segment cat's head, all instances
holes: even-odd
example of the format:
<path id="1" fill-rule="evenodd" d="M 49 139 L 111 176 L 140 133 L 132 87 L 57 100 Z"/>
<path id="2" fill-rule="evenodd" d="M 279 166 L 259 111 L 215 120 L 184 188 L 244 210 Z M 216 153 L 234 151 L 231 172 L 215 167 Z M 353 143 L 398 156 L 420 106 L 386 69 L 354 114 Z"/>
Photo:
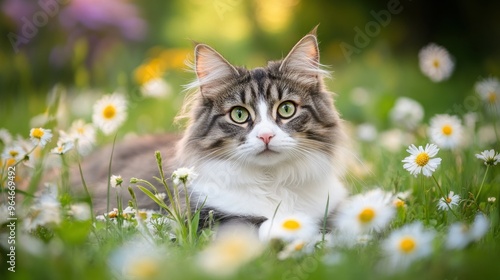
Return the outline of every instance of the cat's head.
<path id="1" fill-rule="evenodd" d="M 201 160 L 214 158 L 228 160 L 245 165 L 270 166 L 286 161 L 291 162 L 312 156 L 324 155 L 328 157 L 332 156 L 340 139 L 340 120 L 329 92 L 324 88 L 323 77 L 329 73 L 320 68 L 318 44 L 315 29 L 299 41 L 283 60 L 269 62 L 267 66 L 250 70 L 232 65 L 212 48 L 204 44 L 196 44 L 194 67 L 198 79 L 189 86 L 198 88 L 194 94 L 189 117 L 189 125 L 181 145 L 181 150 L 184 155 Z"/>

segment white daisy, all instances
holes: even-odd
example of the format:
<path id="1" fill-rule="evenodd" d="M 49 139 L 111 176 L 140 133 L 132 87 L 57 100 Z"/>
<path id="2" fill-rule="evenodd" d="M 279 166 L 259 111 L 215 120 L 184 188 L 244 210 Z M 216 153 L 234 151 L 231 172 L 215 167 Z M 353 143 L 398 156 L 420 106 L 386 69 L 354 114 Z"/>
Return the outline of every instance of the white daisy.
<path id="1" fill-rule="evenodd" d="M 488 202 L 493 204 L 494 203 L 496 202 L 496 197 L 488 197 L 487 200 Z"/>
<path id="2" fill-rule="evenodd" d="M 197 262 L 204 271 L 216 276 L 228 276 L 234 274 L 241 267 L 261 255 L 265 247 L 257 237 L 252 228 L 241 225 L 233 225 L 231 226 L 222 227 L 218 232 L 216 240 L 198 255 Z"/>
<path id="3" fill-rule="evenodd" d="M 451 208 L 458 205 L 460 201 L 460 196 L 456 194 L 455 195 L 453 191 L 450 191 L 448 195 L 448 196 L 440 198 L 437 205 L 438 209 L 442 211 L 448 211 L 450 207 Z M 449 208 L 448 206 L 449 204 Z"/>
<path id="4" fill-rule="evenodd" d="M 406 203 L 407 200 L 411 194 L 411 191 L 407 191 L 403 192 L 400 192 L 394 195 L 392 199 L 392 205 L 396 208 L 403 208 L 407 206 Z"/>
<path id="5" fill-rule="evenodd" d="M 96 139 L 96 134 L 94 126 L 91 124 L 87 123 L 83 120 L 79 119 L 74 121 L 71 126 L 67 134 L 65 133 L 61 133 L 61 137 L 65 136 L 66 137 L 74 141 L 78 151 L 81 155 L 85 155 L 89 153 L 95 143 Z"/>
<path id="6" fill-rule="evenodd" d="M 163 192 L 164 193 L 159 193 L 155 194 L 155 197 L 160 200 L 162 201 L 166 198 L 167 194 Z"/>
<path id="7" fill-rule="evenodd" d="M 448 148 L 448 149 L 457 147 L 463 139 L 463 128 L 460 120 L 457 116 L 443 115 L 435 115 L 430 121 L 430 126 L 428 130 L 428 133 L 432 141 L 437 144 L 441 148 Z"/>
<path id="8" fill-rule="evenodd" d="M 500 84 L 499 80 L 495 77 L 490 77 L 477 82 L 475 86 L 475 90 L 483 100 L 486 104 L 489 104 L 493 106 L 497 106 L 500 105 Z"/>
<path id="9" fill-rule="evenodd" d="M 13 165 L 24 158 L 26 154 L 26 151 L 21 147 L 17 145 L 13 146 L 10 146 L 5 148 L 2 154 L 2 162 L 7 164 L 8 165 Z"/>
<path id="10" fill-rule="evenodd" d="M 403 226 L 403 227 L 392 232 L 386 240 L 382 242 L 382 247 L 386 256 L 386 258 L 384 263 L 390 271 L 403 270 L 407 268 L 414 261 L 424 258 L 432 253 L 432 245 L 435 235 L 434 231 L 430 230 L 425 230 L 423 226 L 419 221 L 411 224 Z"/>
<path id="11" fill-rule="evenodd" d="M 164 98 L 170 95 L 171 91 L 172 91 L 171 87 L 166 81 L 161 78 L 155 78 L 148 81 L 143 85 L 142 84 L 141 91 L 143 95 L 143 96 L 157 98 Z"/>
<path id="12" fill-rule="evenodd" d="M 404 147 L 408 145 L 413 142 L 414 142 L 415 138 L 411 133 L 402 130 L 397 128 L 394 128 L 389 130 L 382 132 L 379 137 L 381 146 L 390 151 L 396 153 L 400 151 Z"/>
<path id="13" fill-rule="evenodd" d="M 419 65 L 422 72 L 425 75 L 435 82 L 439 82 L 448 79 L 451 75 L 454 69 L 454 63 L 453 59 L 444 47 L 431 43 L 426 46 L 420 50 L 419 55 Z"/>
<path id="14" fill-rule="evenodd" d="M 117 279 L 156 279 L 162 275 L 164 275 L 164 263 L 168 254 L 164 247 L 156 244 L 152 241 L 141 236 L 132 239 L 116 250 L 111 255 L 108 264 Z"/>
<path id="15" fill-rule="evenodd" d="M 1 128 L 0 131 L 0 140 L 3 144 L 4 145 L 9 145 L 12 141 L 12 136 L 8 130 L 4 128 Z"/>
<path id="16" fill-rule="evenodd" d="M 451 225 L 448 231 L 446 242 L 445 244 L 448 249 L 462 249 L 472 242 L 477 241 L 483 237 L 489 229 L 489 222 L 487 218 L 482 214 L 478 214 L 475 218 L 474 222 L 470 225 L 458 222 Z"/>
<path id="17" fill-rule="evenodd" d="M 374 232 L 380 232 L 386 228 L 394 216 L 395 210 L 390 203 L 391 201 L 391 195 L 379 189 L 377 189 L 365 193 L 356 195 L 347 200 L 346 202 L 340 205 L 337 215 L 334 220 L 335 226 L 340 230 L 338 231 L 347 232 L 356 235 Z"/>
<path id="18" fill-rule="evenodd" d="M 360 140 L 366 142 L 372 142 L 376 140 L 377 134 L 377 130 L 373 124 L 367 123 L 363 123 L 357 126 L 357 135 Z"/>
<path id="19" fill-rule="evenodd" d="M 424 109 L 420 103 L 410 98 L 406 97 L 399 97 L 392 108 L 389 113 L 390 118 L 393 124 L 407 129 L 412 130 L 416 129 L 423 119 L 424 115 Z"/>
<path id="20" fill-rule="evenodd" d="M 436 156 L 439 150 L 436 145 L 432 144 L 426 144 L 425 150 L 422 146 L 417 147 L 412 144 L 407 150 L 410 154 L 410 156 L 406 157 L 402 162 L 406 163 L 402 166 L 413 175 L 416 176 L 421 173 L 425 176 L 430 177 L 432 174 L 441 163 L 441 158 L 432 158 Z"/>
<path id="21" fill-rule="evenodd" d="M 41 145 L 39 146 L 44 147 L 51 139 L 53 135 L 52 134 L 50 129 L 46 129 L 39 127 L 41 128 L 32 128 L 30 131 L 30 138 L 32 142 L 36 145 Z"/>
<path id="22" fill-rule="evenodd" d="M 57 186 L 50 184 L 46 184 L 46 188 L 44 190 L 42 194 L 36 201 L 34 205 L 32 206 L 28 215 L 24 222 L 24 228 L 28 231 L 35 230 L 39 226 L 48 226 L 61 224 L 60 223 L 62 219 L 61 210 L 61 205 L 57 198 Z"/>
<path id="23" fill-rule="evenodd" d="M 75 218 L 76 220 L 83 221 L 90 220 L 91 218 L 91 211 L 90 206 L 86 203 L 81 202 L 83 203 L 76 203 L 71 205 L 68 214 Z"/>
<path id="24" fill-rule="evenodd" d="M 318 222 L 302 214 L 298 214 L 294 215 L 277 217 L 273 220 L 273 219 L 266 220 L 259 228 L 259 236 L 261 240 L 267 241 L 273 239 L 279 239 L 287 242 L 291 242 L 297 240 L 310 241 L 319 231 Z"/>
<path id="25" fill-rule="evenodd" d="M 192 181 L 196 179 L 198 175 L 194 172 L 194 168 L 190 168 L 182 167 L 174 171 L 172 175 L 172 180 L 175 185 L 179 185 L 181 182 L 186 185 L 189 185 Z"/>
<path id="26" fill-rule="evenodd" d="M 115 188 L 120 187 L 123 182 L 123 178 L 119 175 L 111 175 L 110 180 L 110 184 L 112 188 Z"/>
<path id="27" fill-rule="evenodd" d="M 63 141 L 58 141 L 57 146 L 51 150 L 51 153 L 62 155 L 69 151 L 70 150 L 74 147 L 74 145 L 73 141 L 69 141 L 61 142 Z"/>
<path id="28" fill-rule="evenodd" d="M 495 150 L 491 149 L 490 151 L 486 150 L 480 153 L 481 154 L 475 154 L 476 158 L 483 160 L 485 165 L 491 165 L 489 166 L 495 165 L 500 162 L 500 153 L 496 153 Z"/>
<path id="29" fill-rule="evenodd" d="M 92 115 L 93 122 L 98 128 L 102 130 L 104 134 L 108 135 L 114 132 L 117 128 L 123 124 L 127 117 L 127 101 L 123 95 L 118 93 L 112 93 L 114 94 L 104 96 L 95 103 L 94 108 L 93 117 Z"/>

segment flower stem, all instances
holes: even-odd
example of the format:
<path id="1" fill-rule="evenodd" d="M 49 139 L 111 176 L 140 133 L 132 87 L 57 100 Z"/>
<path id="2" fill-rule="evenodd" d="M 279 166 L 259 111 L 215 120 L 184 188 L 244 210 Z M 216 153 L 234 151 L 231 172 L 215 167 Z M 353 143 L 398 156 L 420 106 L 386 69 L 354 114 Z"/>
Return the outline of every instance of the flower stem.
<path id="1" fill-rule="evenodd" d="M 479 190 L 475 198 L 476 203 L 478 203 L 477 201 L 482 190 L 489 168 L 489 165 L 487 165 L 485 173 L 483 177 L 482 182 L 480 186 Z"/>
<path id="2" fill-rule="evenodd" d="M 432 177 L 434 180 L 434 181 L 436 184 L 442 195 L 444 200 L 445 200 L 446 204 L 447 205 L 449 209 L 456 218 L 459 219 L 457 215 L 453 210 L 449 204 L 449 203 L 446 202 L 446 197 L 447 199 L 446 195 L 442 189 L 434 175 L 432 175 Z"/>

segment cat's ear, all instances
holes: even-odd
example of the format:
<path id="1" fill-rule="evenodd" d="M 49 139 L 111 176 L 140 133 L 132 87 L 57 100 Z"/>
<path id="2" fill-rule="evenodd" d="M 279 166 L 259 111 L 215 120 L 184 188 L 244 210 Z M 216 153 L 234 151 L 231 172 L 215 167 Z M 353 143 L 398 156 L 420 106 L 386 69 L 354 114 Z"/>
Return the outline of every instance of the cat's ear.
<path id="1" fill-rule="evenodd" d="M 308 84 L 315 84 L 319 82 L 324 75 L 328 75 L 328 72 L 320 68 L 319 55 L 319 51 L 316 33 L 317 26 L 312 31 L 301 39 L 292 49 L 281 63 L 279 70 L 297 79 L 301 82 Z"/>
<path id="2" fill-rule="evenodd" d="M 195 59 L 194 68 L 198 79 L 197 84 L 203 92 L 203 88 L 209 88 L 215 86 L 219 84 L 226 79 L 233 77 L 239 73 L 234 66 L 233 66 L 215 50 L 207 45 L 203 44 L 197 44 L 195 47 Z"/>

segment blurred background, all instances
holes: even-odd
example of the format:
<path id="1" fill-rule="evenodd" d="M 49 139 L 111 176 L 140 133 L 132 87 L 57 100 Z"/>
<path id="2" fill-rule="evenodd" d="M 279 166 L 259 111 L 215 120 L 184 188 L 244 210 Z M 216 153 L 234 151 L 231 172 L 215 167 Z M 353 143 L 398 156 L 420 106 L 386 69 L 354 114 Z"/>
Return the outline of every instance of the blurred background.
<path id="1" fill-rule="evenodd" d="M 129 98 L 129 116 L 126 130 L 142 133 L 170 131 L 180 129 L 171 122 L 181 105 L 185 95 L 182 86 L 196 77 L 186 69 L 185 62 L 191 55 L 194 41 L 207 43 L 219 51 L 232 63 L 249 67 L 265 65 L 267 61 L 282 58 L 302 36 L 319 23 L 318 35 L 320 43 L 321 60 L 332 72 L 333 78 L 327 81 L 328 87 L 337 94 L 336 103 L 344 119 L 353 123 L 369 122 L 381 129 L 389 126 L 387 114 L 399 96 L 408 96 L 424 104 L 426 121 L 434 114 L 449 112 L 456 105 L 463 107 L 465 97 L 474 94 L 474 83 L 483 77 L 500 76 L 500 1 L 464 1 L 358 0 L 342 1 L 320 0 L 151 0 L 147 1 L 127 0 L 1 0 L 0 5 L 0 92 L 0 126 L 12 132 L 26 135 L 29 128 L 41 122 L 36 116 L 43 116 L 56 85 L 62 86 L 65 100 L 60 121 L 70 123 L 73 118 L 83 118 L 90 122 L 93 102 L 103 94 L 121 91 Z M 446 48 L 454 58 L 456 65 L 452 78 L 440 83 L 434 83 L 420 72 L 418 64 L 418 51 L 430 42 L 434 42 Z M 156 79 L 161 79 L 160 92 L 154 88 L 144 95 L 143 86 Z"/>

